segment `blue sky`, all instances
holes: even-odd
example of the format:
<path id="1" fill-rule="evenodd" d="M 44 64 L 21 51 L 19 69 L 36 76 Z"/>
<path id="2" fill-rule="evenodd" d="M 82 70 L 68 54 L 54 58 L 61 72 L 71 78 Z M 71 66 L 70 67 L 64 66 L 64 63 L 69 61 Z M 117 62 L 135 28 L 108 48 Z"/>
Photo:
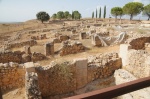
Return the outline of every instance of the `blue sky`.
<path id="1" fill-rule="evenodd" d="M 57 12 L 60 11 L 67 11 L 71 12 L 74 10 L 78 10 L 82 15 L 82 17 L 91 17 L 92 12 L 96 10 L 96 8 L 102 7 L 103 8 L 105 4 L 107 7 L 107 17 L 108 17 L 110 13 L 110 9 L 113 7 L 118 6 L 123 7 L 126 3 L 134 1 L 132 0 L 0 0 L 0 22 L 21 22 L 36 18 L 36 13 L 40 11 L 46 11 L 51 17 L 52 15 L 52 14 Z M 144 0 L 148 3 L 150 3 L 150 0 Z M 142 1 L 140 0 L 133 0 L 136 1 Z"/>

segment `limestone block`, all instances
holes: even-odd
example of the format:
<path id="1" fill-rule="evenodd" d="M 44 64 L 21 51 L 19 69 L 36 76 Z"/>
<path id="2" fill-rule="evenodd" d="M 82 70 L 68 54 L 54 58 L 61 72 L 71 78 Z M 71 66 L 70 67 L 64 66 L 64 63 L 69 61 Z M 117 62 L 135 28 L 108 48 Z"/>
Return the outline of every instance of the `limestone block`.
<path id="1" fill-rule="evenodd" d="M 122 59 L 122 66 L 126 66 L 128 64 L 127 59 L 128 56 L 127 55 L 128 52 L 131 48 L 131 46 L 127 44 L 121 44 L 120 46 L 120 50 L 119 55 Z"/>
<path id="2" fill-rule="evenodd" d="M 24 63 L 24 65 L 27 73 L 28 72 L 35 72 L 35 67 L 33 62 L 26 62 L 28 63 Z"/>
<path id="3" fill-rule="evenodd" d="M 73 60 L 75 61 L 76 69 L 76 79 L 77 87 L 76 85 L 77 89 L 80 88 L 84 87 L 87 83 L 87 61 L 88 63 L 87 59 L 83 59 L 85 58 L 81 59 L 80 58 L 78 59 Z"/>
<path id="4" fill-rule="evenodd" d="M 79 39 L 82 39 L 80 40 L 85 39 L 86 39 L 86 32 L 83 32 L 79 34 Z"/>
<path id="5" fill-rule="evenodd" d="M 50 43 L 46 43 L 45 46 L 45 54 L 46 56 L 53 55 L 54 55 L 54 43 L 52 42 Z"/>

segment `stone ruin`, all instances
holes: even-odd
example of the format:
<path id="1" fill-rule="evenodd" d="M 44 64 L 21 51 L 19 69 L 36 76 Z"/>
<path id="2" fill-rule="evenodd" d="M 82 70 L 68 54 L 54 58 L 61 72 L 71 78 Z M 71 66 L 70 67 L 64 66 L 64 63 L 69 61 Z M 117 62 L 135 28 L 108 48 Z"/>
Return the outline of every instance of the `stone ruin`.
<path id="1" fill-rule="evenodd" d="M 0 64 L 0 73 L 1 75 L 0 86 L 2 86 L 2 91 L 4 92 L 11 89 L 20 87 L 25 85 L 26 93 L 26 97 L 27 99 L 31 99 L 35 98 L 37 99 L 41 99 L 41 96 L 45 97 L 53 95 L 62 94 L 75 91 L 76 90 L 85 86 L 90 82 L 99 78 L 105 78 L 110 76 L 113 75 L 114 71 L 119 68 L 121 67 L 121 59 L 119 58 L 117 53 L 109 53 L 107 54 L 100 54 L 96 56 L 92 56 L 88 58 L 82 59 L 76 59 L 71 62 L 72 61 L 68 62 L 67 61 L 62 63 L 51 62 L 49 66 L 41 66 L 37 65 L 32 62 L 24 63 L 25 64 L 20 64 L 9 62 L 11 63 Z M 101 64 L 100 66 L 96 64 Z M 102 57 L 104 58 L 102 60 L 101 56 Z"/>
<path id="2" fill-rule="evenodd" d="M 70 54 L 75 54 L 80 52 L 84 52 L 85 50 L 85 48 L 82 44 L 82 43 L 74 41 L 68 41 L 70 40 L 62 42 L 62 47 L 60 49 L 60 53 L 59 51 L 60 55 L 61 56 L 62 56 Z"/>
<path id="3" fill-rule="evenodd" d="M 45 55 L 47 56 L 52 55 L 53 57 L 54 53 L 54 43 L 52 42 L 50 43 L 46 43 L 45 46 Z"/>
<path id="4" fill-rule="evenodd" d="M 31 39 L 36 40 L 40 40 L 47 39 L 46 34 L 43 34 L 39 36 L 31 36 Z"/>
<path id="5" fill-rule="evenodd" d="M 38 43 L 34 40 L 26 40 L 28 41 L 18 42 L 6 44 L 5 45 L 7 49 L 16 48 L 22 47 L 25 46 L 33 46 L 37 44 Z"/>
<path id="6" fill-rule="evenodd" d="M 79 38 L 80 40 L 88 38 L 87 37 L 87 36 L 86 32 L 83 32 L 79 34 Z"/>
<path id="7" fill-rule="evenodd" d="M 71 38 L 69 36 L 65 35 L 60 35 L 59 38 L 61 42 L 64 41 L 69 40 Z"/>
<path id="8" fill-rule="evenodd" d="M 44 55 L 40 53 L 35 52 L 31 53 L 30 48 L 29 46 L 25 47 L 24 46 L 24 51 L 23 52 L 19 51 L 17 51 L 11 52 L 13 51 L 0 52 L 0 63 L 7 63 L 11 62 L 22 63 L 33 61 L 33 62 L 43 60 L 46 58 L 45 55 Z"/>

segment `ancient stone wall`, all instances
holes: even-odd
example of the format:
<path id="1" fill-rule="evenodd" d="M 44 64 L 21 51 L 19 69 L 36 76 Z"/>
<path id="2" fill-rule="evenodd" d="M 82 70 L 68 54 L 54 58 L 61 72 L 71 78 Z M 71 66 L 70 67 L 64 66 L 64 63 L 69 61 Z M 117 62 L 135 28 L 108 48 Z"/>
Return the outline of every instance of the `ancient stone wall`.
<path id="1" fill-rule="evenodd" d="M 27 46 L 33 46 L 37 44 L 38 43 L 34 40 L 26 40 L 28 41 L 19 42 L 7 44 L 7 48 L 10 49 L 8 48 L 13 48 Z"/>
<path id="2" fill-rule="evenodd" d="M 145 43 L 150 43 L 150 37 L 139 37 L 131 39 L 128 43 L 133 47 L 131 48 L 137 50 L 141 49 L 145 49 Z"/>
<path id="3" fill-rule="evenodd" d="M 117 53 L 113 53 L 109 54 L 102 55 L 104 54 L 102 54 L 98 56 L 93 56 L 93 58 L 83 59 L 76 59 L 72 62 L 64 62 L 59 64 L 54 62 L 50 62 L 52 63 L 48 66 L 44 66 L 42 67 L 40 66 L 36 68 L 36 72 L 38 75 L 39 83 L 39 87 L 43 97 L 67 93 L 72 92 L 87 85 L 88 83 L 93 81 L 99 78 L 106 78 L 112 76 L 115 70 L 121 67 L 121 59 L 119 58 Z"/>
<path id="4" fill-rule="evenodd" d="M 124 66 L 124 70 L 125 69 L 133 74 L 135 77 L 140 78 L 146 77 L 150 76 L 150 63 L 149 58 L 150 60 L 150 54 L 149 54 L 144 50 L 129 50 L 127 57 L 127 64 L 128 65 Z"/>
<path id="5" fill-rule="evenodd" d="M 41 67 L 36 68 L 36 71 L 38 75 L 39 81 L 39 85 L 41 93 L 42 91 L 42 96 L 45 97 L 50 95 L 54 95 L 66 93 L 76 90 L 76 86 L 75 67 L 74 65 L 69 63 L 55 64 L 51 63 L 49 66 Z"/>
<path id="6" fill-rule="evenodd" d="M 46 56 L 40 53 L 38 53 L 34 52 L 30 54 L 25 54 L 25 52 L 17 51 L 13 52 L 9 51 L 11 52 L 1 52 L 0 55 L 0 63 L 6 63 L 10 62 L 23 63 L 33 61 L 34 62 L 38 61 L 43 60 L 47 57 Z"/>
<path id="7" fill-rule="evenodd" d="M 1 52 L 0 55 L 0 63 L 4 63 L 13 62 L 21 63 L 22 62 L 22 58 L 23 52 L 17 51 L 15 52 Z"/>
<path id="8" fill-rule="evenodd" d="M 26 72 L 25 79 L 25 83 L 26 93 L 26 97 L 25 95 L 26 99 L 42 99 L 40 89 L 39 91 L 38 81 L 38 77 L 37 73 L 31 72 L 30 73 Z"/>
<path id="9" fill-rule="evenodd" d="M 81 52 L 84 52 L 85 51 L 85 47 L 81 44 L 83 43 L 77 42 L 64 41 L 62 44 L 62 48 L 60 50 L 60 56 L 68 55 L 69 54 L 73 54 Z"/>
<path id="10" fill-rule="evenodd" d="M 19 64 L 11 62 L 10 63 L 6 63 L 4 64 L 0 63 L 0 85 L 2 89 L 2 91 L 10 90 L 11 89 L 20 87 L 24 86 L 25 78 L 24 80 L 25 76 L 25 72 L 24 67 L 22 64 Z"/>
<path id="11" fill-rule="evenodd" d="M 117 69 L 121 68 L 122 64 L 122 62 L 121 58 L 119 58 L 117 53 L 114 52 L 114 53 L 99 54 L 95 56 L 89 56 L 88 59 L 88 82 L 90 82 L 96 79 L 101 78 L 106 78 L 112 75 L 113 75 L 114 71 Z"/>

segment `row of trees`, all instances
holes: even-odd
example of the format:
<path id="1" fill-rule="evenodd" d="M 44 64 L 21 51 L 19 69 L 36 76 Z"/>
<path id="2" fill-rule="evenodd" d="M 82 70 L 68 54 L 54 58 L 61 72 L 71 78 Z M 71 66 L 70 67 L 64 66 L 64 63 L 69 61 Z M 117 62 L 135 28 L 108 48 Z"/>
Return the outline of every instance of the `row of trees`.
<path id="1" fill-rule="evenodd" d="M 76 19 L 74 20 L 79 19 L 81 18 L 81 14 L 77 11 L 72 11 L 72 13 L 71 15 L 68 11 L 62 12 L 64 11 L 60 11 L 58 12 L 56 13 L 58 14 L 54 13 L 51 18 L 56 19 L 61 19 L 59 20 L 64 19 Z M 38 12 L 36 15 L 37 19 L 41 21 L 43 24 L 44 21 L 48 21 L 50 18 L 49 14 L 45 12 L 41 11 L 42 12 Z"/>
<path id="2" fill-rule="evenodd" d="M 100 18 L 102 17 L 101 14 L 102 16 L 101 12 L 101 8 L 100 6 L 99 13 L 99 17 L 98 17 L 97 8 L 96 11 L 95 17 L 97 18 Z M 104 6 L 104 9 L 103 18 L 107 17 L 106 16 L 106 6 Z M 94 18 L 94 10 L 92 13 L 92 18 Z"/>
<path id="3" fill-rule="evenodd" d="M 120 16 L 120 20 L 122 16 L 125 15 L 125 14 L 130 16 L 130 20 L 134 19 L 133 18 L 133 16 L 135 16 L 141 13 L 142 11 L 144 16 L 145 15 L 148 16 L 148 21 L 150 18 L 150 4 L 146 6 L 145 7 L 142 3 L 136 2 L 130 2 L 126 4 L 122 7 L 124 8 L 119 7 L 115 7 L 111 9 L 111 14 L 117 19 L 118 16 Z"/>

